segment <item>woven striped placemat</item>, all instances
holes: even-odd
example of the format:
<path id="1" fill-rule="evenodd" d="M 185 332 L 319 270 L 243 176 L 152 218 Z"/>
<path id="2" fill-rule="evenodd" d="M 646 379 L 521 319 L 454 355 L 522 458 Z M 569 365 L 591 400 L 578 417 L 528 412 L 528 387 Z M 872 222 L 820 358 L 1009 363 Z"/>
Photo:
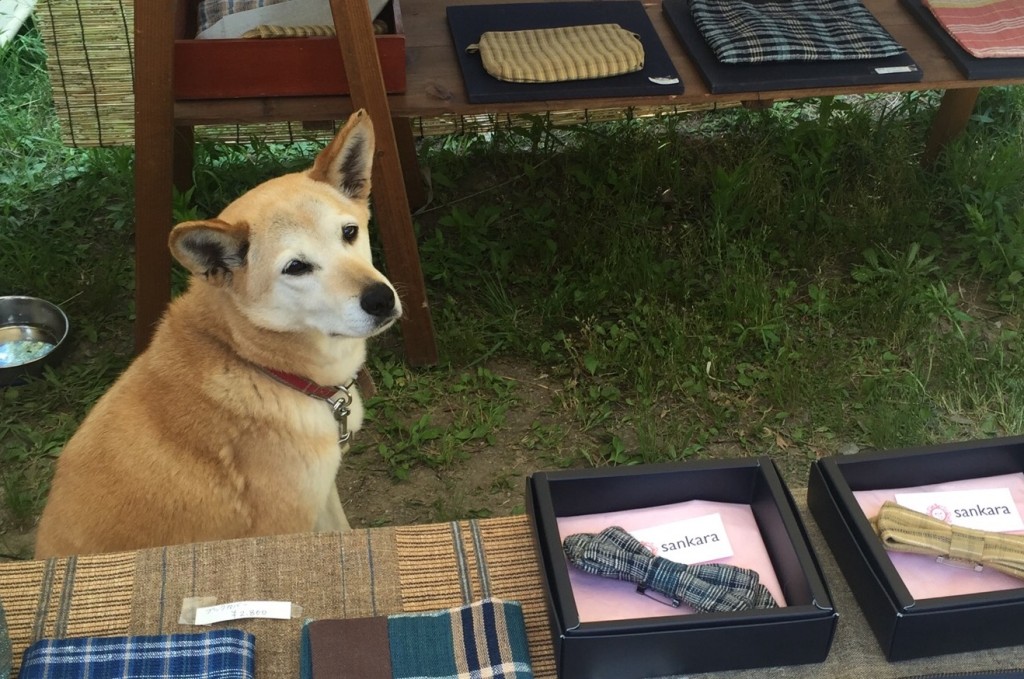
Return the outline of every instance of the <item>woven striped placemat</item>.
<path id="1" fill-rule="evenodd" d="M 522 603 L 536 678 L 556 679 L 542 582 L 534 555 L 527 517 L 519 516 L 437 524 L 358 530 L 343 534 L 303 534 L 169 547 L 136 552 L 0 564 L 0 595 L 6 610 L 16 664 L 28 643 L 43 637 L 172 633 L 196 630 L 177 623 L 183 597 L 214 596 L 220 601 L 263 599 L 291 601 L 303 607 L 302 618 L 364 617 L 449 608 L 490 596 Z M 801 490 L 796 494 L 813 545 L 820 558 L 840 616 L 839 629 L 828 659 L 823 664 L 703 674 L 701 679 L 816 679 L 820 677 L 894 679 L 935 673 L 1006 669 L 1021 665 L 1024 646 L 892 663 L 886 662 L 812 519 L 808 517 Z M 257 675 L 265 679 L 298 676 L 299 633 L 303 619 L 285 620 L 248 620 L 231 623 L 257 635 Z"/>

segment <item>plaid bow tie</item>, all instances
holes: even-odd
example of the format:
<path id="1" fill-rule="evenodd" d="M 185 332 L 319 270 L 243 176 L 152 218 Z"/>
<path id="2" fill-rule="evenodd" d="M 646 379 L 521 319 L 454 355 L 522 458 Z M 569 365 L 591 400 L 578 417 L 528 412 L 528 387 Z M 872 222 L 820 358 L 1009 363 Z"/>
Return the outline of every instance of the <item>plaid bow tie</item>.
<path id="1" fill-rule="evenodd" d="M 674 604 L 685 603 L 700 612 L 724 612 L 776 607 L 775 602 L 755 571 L 728 565 L 716 564 L 687 565 L 674 562 L 657 556 L 622 528 L 614 525 L 597 534 L 576 534 L 568 536 L 562 543 L 569 562 L 586 573 L 633 582 L 639 591 L 650 589 L 672 598 Z"/>
<path id="2" fill-rule="evenodd" d="M 949 525 L 943 521 L 891 502 L 886 502 L 871 523 L 886 550 L 937 556 L 965 563 L 986 566 L 1019 579 L 1024 579 L 1024 536 L 981 530 Z"/>

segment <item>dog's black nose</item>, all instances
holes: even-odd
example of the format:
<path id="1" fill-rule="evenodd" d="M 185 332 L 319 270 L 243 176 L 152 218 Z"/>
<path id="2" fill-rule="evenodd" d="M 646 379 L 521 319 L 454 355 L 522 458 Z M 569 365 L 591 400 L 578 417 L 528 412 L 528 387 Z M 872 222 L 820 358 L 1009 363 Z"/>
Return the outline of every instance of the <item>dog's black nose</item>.
<path id="1" fill-rule="evenodd" d="M 395 295 L 391 288 L 387 285 L 383 283 L 374 283 L 363 292 L 360 299 L 360 305 L 363 310 L 369 314 L 376 317 L 386 317 L 393 314 L 395 306 Z"/>

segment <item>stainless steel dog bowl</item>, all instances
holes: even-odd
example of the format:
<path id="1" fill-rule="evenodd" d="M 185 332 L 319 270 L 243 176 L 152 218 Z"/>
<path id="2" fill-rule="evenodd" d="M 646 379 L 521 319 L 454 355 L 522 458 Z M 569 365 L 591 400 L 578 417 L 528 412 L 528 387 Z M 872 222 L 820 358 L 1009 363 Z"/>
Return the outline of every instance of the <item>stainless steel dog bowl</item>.
<path id="1" fill-rule="evenodd" d="M 0 385 L 8 385 L 42 372 L 44 366 L 57 359 L 66 342 L 69 326 L 68 318 L 58 306 L 42 299 L 26 296 L 1 296 L 0 301 Z"/>

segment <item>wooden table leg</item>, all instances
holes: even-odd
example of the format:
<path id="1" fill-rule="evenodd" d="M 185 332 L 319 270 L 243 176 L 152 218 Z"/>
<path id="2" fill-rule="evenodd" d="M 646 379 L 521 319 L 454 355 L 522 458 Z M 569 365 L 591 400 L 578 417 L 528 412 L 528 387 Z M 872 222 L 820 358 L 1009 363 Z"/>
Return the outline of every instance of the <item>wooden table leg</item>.
<path id="1" fill-rule="evenodd" d="M 173 165 L 173 185 L 178 192 L 184 193 L 194 187 L 194 128 L 190 126 L 175 126 L 174 130 Z"/>
<path id="2" fill-rule="evenodd" d="M 395 132 L 397 146 L 404 178 L 404 183 L 410 208 L 416 210 L 424 206 L 427 201 L 427 197 L 417 155 L 411 121 L 407 118 L 393 118 L 392 122 Z"/>
<path id="3" fill-rule="evenodd" d="M 167 244 L 172 220 L 172 195 L 174 136 L 172 78 L 174 3 L 137 0 L 135 4 L 135 81 L 134 85 L 135 103 L 135 318 L 134 335 L 136 353 L 145 349 L 169 299 L 171 259 Z"/>
<path id="4" fill-rule="evenodd" d="M 946 144 L 964 131 L 973 112 L 980 90 L 976 88 L 966 89 L 946 90 L 932 124 L 921 164 L 930 165 L 936 160 Z"/>
<path id="5" fill-rule="evenodd" d="M 374 124 L 376 139 L 376 157 L 374 162 L 372 199 L 377 226 L 380 230 L 388 275 L 400 294 L 405 310 L 401 324 L 407 362 L 413 365 L 429 365 L 437 362 L 437 350 L 400 159 L 396 137 L 376 48 L 368 6 L 365 0 L 330 0 L 353 106 L 366 109 Z"/>

